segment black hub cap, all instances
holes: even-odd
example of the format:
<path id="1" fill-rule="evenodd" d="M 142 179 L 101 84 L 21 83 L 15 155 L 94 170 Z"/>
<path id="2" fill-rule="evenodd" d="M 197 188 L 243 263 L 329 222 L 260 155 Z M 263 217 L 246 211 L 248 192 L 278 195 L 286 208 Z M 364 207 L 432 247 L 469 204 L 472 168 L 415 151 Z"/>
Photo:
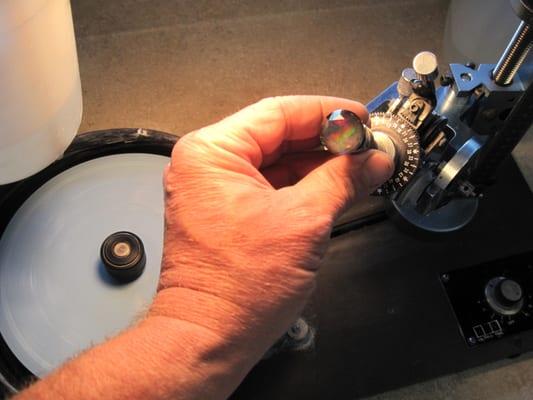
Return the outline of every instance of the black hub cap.
<path id="1" fill-rule="evenodd" d="M 146 262 L 146 257 L 144 247 L 142 242 L 138 236 L 130 232 L 122 231 L 111 234 L 105 239 L 101 247 L 100 253 L 102 261 L 108 273 L 121 283 L 125 283 L 130 282 L 138 278 L 143 272 Z"/>

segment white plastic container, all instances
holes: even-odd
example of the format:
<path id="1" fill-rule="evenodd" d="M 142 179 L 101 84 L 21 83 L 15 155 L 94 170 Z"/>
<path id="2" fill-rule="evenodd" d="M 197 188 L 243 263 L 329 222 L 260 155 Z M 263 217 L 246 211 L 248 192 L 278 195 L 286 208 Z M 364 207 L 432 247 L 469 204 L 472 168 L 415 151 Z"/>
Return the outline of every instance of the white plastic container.
<path id="1" fill-rule="evenodd" d="M 69 0 L 0 0 L 0 185 L 22 179 L 39 171 L 61 156 L 76 134 L 80 124 L 82 112 L 82 98 L 77 55 L 70 4 Z"/>
<path id="2" fill-rule="evenodd" d="M 520 20 L 515 14 L 509 0 L 451 0 L 448 12 L 444 37 L 443 58 L 439 61 L 447 63 L 464 63 L 468 62 L 481 63 L 496 63 L 519 24 Z"/>

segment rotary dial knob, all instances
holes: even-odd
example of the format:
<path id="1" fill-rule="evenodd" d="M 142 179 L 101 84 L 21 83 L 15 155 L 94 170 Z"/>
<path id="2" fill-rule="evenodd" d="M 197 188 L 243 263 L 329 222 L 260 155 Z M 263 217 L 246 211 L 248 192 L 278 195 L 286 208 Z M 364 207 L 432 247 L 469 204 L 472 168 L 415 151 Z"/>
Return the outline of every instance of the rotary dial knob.
<path id="1" fill-rule="evenodd" d="M 389 195 L 400 190 L 407 185 L 418 169 L 420 162 L 420 148 L 418 136 L 416 130 L 399 116 L 388 113 L 371 113 L 370 117 L 374 141 L 378 144 L 377 149 L 384 150 L 388 143 L 392 143 L 394 150 L 393 154 L 389 151 L 385 151 L 393 157 L 395 165 L 395 171 L 392 177 L 379 188 L 377 189 L 376 194 L 381 195 Z"/>
<path id="2" fill-rule="evenodd" d="M 523 291 L 522 286 L 514 280 L 504 277 L 495 277 L 488 282 L 485 288 L 485 295 L 487 302 L 492 309 L 499 314 L 509 316 L 517 314 L 522 308 L 524 304 Z"/>

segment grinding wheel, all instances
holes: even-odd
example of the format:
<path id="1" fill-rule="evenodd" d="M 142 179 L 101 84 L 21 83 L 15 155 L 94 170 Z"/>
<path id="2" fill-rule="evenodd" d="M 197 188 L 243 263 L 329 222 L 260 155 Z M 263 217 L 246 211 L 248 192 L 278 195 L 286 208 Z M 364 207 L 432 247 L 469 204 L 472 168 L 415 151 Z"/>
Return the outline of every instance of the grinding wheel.
<path id="1" fill-rule="evenodd" d="M 0 294 L 0 332 L 2 336 L 0 371 L 4 385 L 13 392 L 32 378 L 45 376 L 64 362 L 81 351 L 110 337 L 134 323 L 147 309 L 157 289 L 163 243 L 163 198 L 162 175 L 176 137 L 152 131 L 126 129 L 90 133 L 79 136 L 61 159 L 36 175 L 7 188 L 0 187 Z M 102 243 L 112 234 L 125 231 L 140 240 L 144 258 L 142 268 L 132 279 L 123 282 L 111 273 L 101 256 Z M 116 247 L 121 255 L 130 255 L 130 249 L 121 242 Z"/>

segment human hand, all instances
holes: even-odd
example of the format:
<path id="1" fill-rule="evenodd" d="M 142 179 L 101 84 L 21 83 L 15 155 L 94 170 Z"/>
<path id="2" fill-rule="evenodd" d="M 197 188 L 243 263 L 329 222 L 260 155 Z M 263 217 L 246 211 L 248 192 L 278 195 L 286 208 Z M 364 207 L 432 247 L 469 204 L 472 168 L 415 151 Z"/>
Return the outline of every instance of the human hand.
<path id="1" fill-rule="evenodd" d="M 364 121 L 368 121 L 368 112 L 360 103 L 337 98 L 312 96 L 292 96 L 265 99 L 217 123 L 187 135 L 176 144 L 164 180 L 166 197 L 164 249 L 160 285 L 150 314 L 174 318 L 197 327 L 200 332 L 215 335 L 236 352 L 246 353 L 250 359 L 250 368 L 285 331 L 301 312 L 315 284 L 315 278 L 335 220 L 354 201 L 368 195 L 392 175 L 392 162 L 386 154 L 375 151 L 334 157 L 322 151 L 308 151 L 318 147 L 320 127 L 325 118 L 332 110 L 340 108 L 352 110 Z"/>
<path id="2" fill-rule="evenodd" d="M 227 398 L 266 351 L 299 315 L 315 283 L 315 278 L 335 218 L 355 200 L 372 192 L 392 174 L 392 162 L 387 155 L 375 151 L 332 158 L 326 152 L 311 152 L 319 143 L 318 135 L 322 121 L 330 111 L 339 108 L 352 110 L 365 122 L 369 117 L 363 105 L 352 101 L 327 97 L 296 96 L 267 99 L 244 109 L 220 122 L 188 135 L 175 146 L 170 164 L 165 171 L 166 207 L 165 212 L 165 238 L 160 284 L 148 316 L 119 335 L 82 353 L 20 394 L 19 399 L 54 398 L 83 399 L 176 399 L 191 400 Z"/>

